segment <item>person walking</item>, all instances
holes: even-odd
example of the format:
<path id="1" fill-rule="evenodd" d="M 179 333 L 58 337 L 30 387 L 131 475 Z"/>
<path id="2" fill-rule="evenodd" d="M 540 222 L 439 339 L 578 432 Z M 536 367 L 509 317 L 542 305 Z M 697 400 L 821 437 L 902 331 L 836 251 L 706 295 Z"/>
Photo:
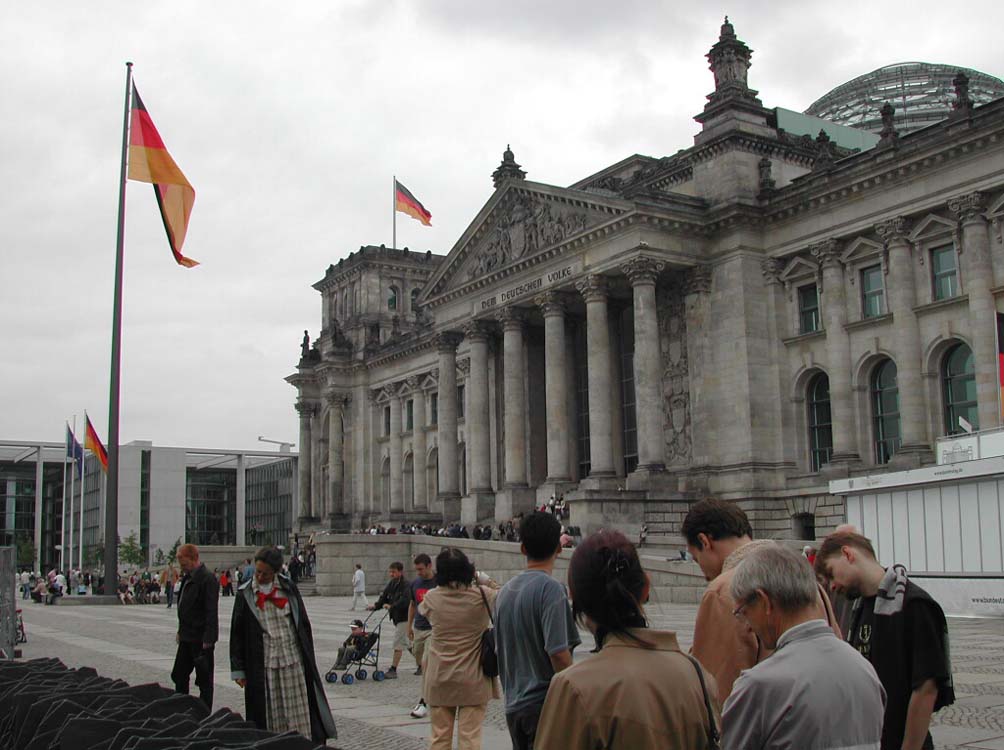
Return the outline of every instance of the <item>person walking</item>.
<path id="1" fill-rule="evenodd" d="M 200 697 L 211 712 L 214 689 L 214 648 L 218 638 L 219 585 L 215 576 L 200 562 L 198 547 L 192 544 L 185 544 L 178 547 L 177 560 L 183 574 L 177 606 L 179 626 L 176 638 L 178 646 L 171 676 L 177 693 L 189 694 L 189 678 L 194 668 L 196 676 L 195 682 L 200 690 Z"/>
<path id="2" fill-rule="evenodd" d="M 402 562 L 392 562 L 388 570 L 389 580 L 377 601 L 366 609 L 373 610 L 383 608 L 388 610 L 389 616 L 394 628 L 393 650 L 392 665 L 385 673 L 385 679 L 397 679 L 398 675 L 397 670 L 404 651 L 411 648 L 408 633 L 408 614 L 410 602 L 410 588 L 408 582 L 404 577 Z"/>
<path id="3" fill-rule="evenodd" d="M 419 613 L 418 609 L 428 592 L 437 587 L 431 559 L 426 553 L 420 553 L 413 560 L 417 576 L 410 584 L 410 601 L 408 613 L 408 637 L 412 644 L 412 653 L 418 666 L 415 673 L 423 677 L 420 683 L 420 700 L 411 712 L 412 718 L 425 718 L 428 714 L 428 709 L 423 696 L 424 671 L 423 667 L 428 640 L 431 636 L 431 625 L 426 617 Z"/>
<path id="4" fill-rule="evenodd" d="M 680 650 L 675 632 L 649 629 L 643 606 L 649 597 L 650 583 L 633 544 L 620 531 L 602 530 L 585 539 L 572 554 L 568 575 L 574 615 L 592 631 L 602 646 L 599 653 L 555 674 L 547 691 L 534 743 L 537 748 L 571 750 L 703 750 L 717 746 L 719 711 L 713 678 L 697 661 Z"/>
<path id="5" fill-rule="evenodd" d="M 428 619 L 432 627 L 423 667 L 424 698 L 430 709 L 431 733 L 429 750 L 448 750 L 452 748 L 455 723 L 459 750 L 480 750 L 483 724 L 489 699 L 500 697 L 498 680 L 485 676 L 480 663 L 482 633 L 491 625 L 490 610 L 499 588 L 485 574 L 477 574 L 473 564 L 459 548 L 445 548 L 436 558 L 435 571 L 436 588 L 428 591 L 418 608 L 419 614 Z"/>
<path id="6" fill-rule="evenodd" d="M 361 602 L 363 609 L 369 606 L 365 591 L 366 584 L 365 579 L 365 574 L 361 566 L 363 565 L 356 563 L 352 579 L 353 600 L 351 610 L 355 611 L 358 604 Z"/>
<path id="7" fill-rule="evenodd" d="M 325 696 L 324 685 L 316 665 L 311 625 L 300 593 L 290 578 L 280 575 L 283 554 L 273 546 L 260 549 L 255 556 L 255 575 L 238 588 L 232 615 L 230 633 L 230 655 L 231 677 L 245 692 L 246 717 L 259 728 L 279 733 L 292 730 L 319 744 L 337 736 L 335 723 Z"/>
<path id="8" fill-rule="evenodd" d="M 903 566 L 895 564 L 886 569 L 878 562 L 872 543 L 860 533 L 845 531 L 832 534 L 824 539 L 817 552 L 816 573 L 830 581 L 832 589 L 853 602 L 847 641 L 873 665 L 887 695 L 881 741 L 882 750 L 932 750 L 934 746 L 929 730 L 932 714 L 955 701 L 947 623 L 942 608 L 927 592 L 909 579 Z"/>
<path id="9" fill-rule="evenodd" d="M 886 695 L 871 663 L 834 634 L 830 626 L 818 616 L 816 578 L 802 555 L 781 545 L 769 545 L 753 550 L 736 568 L 729 587 L 733 600 L 739 603 L 735 616 L 748 624 L 767 649 L 773 652 L 771 657 L 740 674 L 724 707 L 722 717 L 722 750 L 813 748 L 817 750 L 838 750 L 842 748 L 880 749 Z"/>
<path id="10" fill-rule="evenodd" d="M 501 681 L 505 700 L 505 715 L 514 750 L 532 750 L 540 715 L 551 680 L 555 674 L 572 665 L 572 650 L 581 642 L 568 601 L 568 595 L 564 586 L 552 577 L 555 562 L 561 551 L 561 523 L 553 513 L 536 511 L 525 516 L 520 523 L 521 552 L 526 557 L 526 570 L 506 583 L 498 594 L 495 607 L 495 632 Z"/>

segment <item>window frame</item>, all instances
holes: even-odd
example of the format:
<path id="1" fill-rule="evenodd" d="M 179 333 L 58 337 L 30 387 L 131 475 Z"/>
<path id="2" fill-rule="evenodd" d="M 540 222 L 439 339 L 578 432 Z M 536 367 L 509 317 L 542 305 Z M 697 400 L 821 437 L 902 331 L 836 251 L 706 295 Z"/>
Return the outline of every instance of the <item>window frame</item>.
<path id="1" fill-rule="evenodd" d="M 879 317 L 887 313 L 887 308 L 885 296 L 886 288 L 884 276 L 884 270 L 881 263 L 877 263 L 861 268 L 858 274 L 860 287 L 861 315 L 863 320 Z M 879 280 L 879 289 L 867 290 L 865 282 L 866 274 L 876 273 Z M 877 310 L 869 311 L 869 299 L 878 299 Z"/>
<path id="2" fill-rule="evenodd" d="M 796 305 L 799 335 L 805 335 L 818 332 L 822 330 L 821 308 L 821 303 L 818 283 L 814 281 L 809 283 L 796 286 Z M 815 294 L 815 307 L 803 308 L 803 291 L 811 288 Z M 814 313 L 814 318 L 815 328 L 807 329 L 804 325 L 804 315 L 809 312 Z"/>
<path id="3" fill-rule="evenodd" d="M 898 367 L 892 359 L 885 359 L 873 368 L 869 381 L 870 408 L 872 421 L 874 459 L 877 465 L 886 465 L 902 445 L 901 438 L 901 407 L 898 388 Z M 895 383 L 892 387 L 880 388 L 879 381 L 885 369 L 890 366 L 896 368 Z M 894 391 L 896 399 L 896 409 L 893 413 L 883 411 L 883 395 Z M 887 435 L 889 422 L 895 418 L 896 435 L 891 437 Z"/>
<path id="4" fill-rule="evenodd" d="M 819 372 L 810 379 L 806 388 L 806 413 L 809 444 L 809 461 L 810 471 L 817 473 L 832 460 L 833 441 L 832 434 L 832 411 L 828 375 L 823 372 Z M 824 422 L 818 421 L 817 408 L 825 402 L 830 416 L 828 420 Z M 815 397 L 818 385 L 824 378 L 826 382 L 826 401 Z M 827 431 L 829 435 L 828 445 L 822 446 L 818 437 Z"/>
<path id="5" fill-rule="evenodd" d="M 951 240 L 943 244 L 932 244 L 927 253 L 930 264 L 931 296 L 932 302 L 954 299 L 962 294 L 961 288 L 960 269 L 957 248 L 955 242 Z M 952 258 L 953 266 L 951 272 L 936 272 L 935 257 L 942 254 L 947 254 Z M 950 278 L 953 285 L 952 294 L 945 296 L 939 296 L 938 291 L 939 279 Z"/>
<path id="6" fill-rule="evenodd" d="M 979 429 L 978 397 L 971 400 L 955 402 L 951 397 L 953 382 L 965 379 L 972 381 L 974 390 L 976 385 L 975 368 L 975 361 L 971 347 L 964 342 L 959 341 L 947 349 L 940 363 L 939 372 L 943 405 L 943 427 L 947 436 L 965 433 L 958 423 L 958 416 L 964 416 L 971 423 L 975 431 Z M 972 367 L 970 371 L 953 375 L 949 375 L 949 363 L 953 356 L 963 348 L 967 349 Z M 966 415 L 960 414 L 961 407 L 966 409 Z"/>

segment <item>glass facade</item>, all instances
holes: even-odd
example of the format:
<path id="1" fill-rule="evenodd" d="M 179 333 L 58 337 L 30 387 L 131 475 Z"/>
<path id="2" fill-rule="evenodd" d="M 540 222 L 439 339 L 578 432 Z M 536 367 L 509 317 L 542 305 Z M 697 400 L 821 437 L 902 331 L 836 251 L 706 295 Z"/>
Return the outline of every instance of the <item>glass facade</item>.
<path id="1" fill-rule="evenodd" d="M 297 464 L 295 459 L 288 459 L 246 469 L 246 537 L 243 543 L 257 546 L 272 545 L 286 545 L 292 534 L 294 500 L 297 483 Z"/>
<path id="2" fill-rule="evenodd" d="M 188 467 L 186 482 L 186 542 L 198 545 L 236 545 L 236 469 L 200 469 Z"/>
<path id="3" fill-rule="evenodd" d="M 799 333 L 804 334 L 820 330 L 820 316 L 818 291 L 815 283 L 798 288 L 799 322 Z"/>
<path id="4" fill-rule="evenodd" d="M 818 472 L 822 466 L 830 461 L 832 454 L 832 434 L 830 402 L 828 376 L 822 373 L 815 376 L 808 386 L 808 417 L 810 448 L 810 467 L 813 472 Z"/>
<path id="5" fill-rule="evenodd" d="M 883 315 L 885 311 L 883 281 L 883 275 L 881 266 L 877 265 L 861 270 L 862 317 L 867 318 Z"/>
<path id="6" fill-rule="evenodd" d="M 965 432 L 959 424 L 959 417 L 963 418 L 971 424 L 974 430 L 979 429 L 974 361 L 971 349 L 967 345 L 959 343 L 950 349 L 943 360 L 942 373 L 946 436 Z"/>
<path id="7" fill-rule="evenodd" d="M 901 445 L 897 369 L 895 363 L 888 359 L 875 369 L 871 381 L 871 396 L 873 416 L 875 452 L 875 461 L 879 464 L 886 464 Z"/>

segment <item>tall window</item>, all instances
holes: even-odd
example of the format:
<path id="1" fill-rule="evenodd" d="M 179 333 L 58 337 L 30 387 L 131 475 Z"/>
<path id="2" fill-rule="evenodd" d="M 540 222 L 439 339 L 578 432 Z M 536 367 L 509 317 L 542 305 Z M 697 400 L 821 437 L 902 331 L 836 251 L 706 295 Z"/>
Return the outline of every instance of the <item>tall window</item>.
<path id="1" fill-rule="evenodd" d="M 953 244 L 942 247 L 936 248 L 931 251 L 931 267 L 933 286 L 933 294 L 934 300 L 948 299 L 958 295 L 958 283 L 955 250 Z"/>
<path id="2" fill-rule="evenodd" d="M 416 310 L 418 297 L 420 292 L 419 288 L 416 287 L 411 290 L 410 295 L 410 309 L 413 313 Z"/>
<path id="3" fill-rule="evenodd" d="M 574 342 L 575 410 L 577 433 L 577 452 L 578 474 L 580 479 L 587 477 L 591 471 L 590 452 L 589 405 L 586 331 L 585 325 L 581 324 L 575 327 Z"/>
<path id="4" fill-rule="evenodd" d="M 409 399 L 406 403 L 406 431 L 414 431 L 414 399 Z"/>
<path id="5" fill-rule="evenodd" d="M 974 363 L 971 349 L 965 344 L 960 343 L 951 348 L 943 360 L 942 370 L 945 416 L 945 430 L 948 435 L 964 432 L 959 423 L 960 416 L 971 424 L 975 430 L 979 428 Z"/>
<path id="6" fill-rule="evenodd" d="M 812 471 L 817 472 L 825 464 L 829 462 L 832 454 L 832 435 L 830 402 L 828 376 L 821 373 L 813 378 L 809 385 L 808 392 L 808 415 L 810 450 L 810 466 Z"/>
<path id="7" fill-rule="evenodd" d="M 881 315 L 885 313 L 883 282 L 883 275 L 881 266 L 877 265 L 861 270 L 862 317 L 867 318 Z"/>
<path id="8" fill-rule="evenodd" d="M 395 311 L 398 309 L 398 305 L 399 291 L 397 287 L 392 285 L 389 289 L 387 304 L 388 310 Z"/>
<path id="9" fill-rule="evenodd" d="M 799 329 L 802 334 L 810 333 L 820 330 L 820 318 L 818 288 L 815 284 L 798 287 L 799 321 Z"/>
<path id="10" fill-rule="evenodd" d="M 141 450 L 140 496 L 140 545 L 144 553 L 149 557 L 150 533 L 150 498 L 151 462 L 152 450 Z"/>
<path id="11" fill-rule="evenodd" d="M 899 404 L 897 377 L 897 368 L 893 360 L 886 360 L 874 369 L 871 380 L 871 393 L 875 446 L 875 459 L 877 464 L 886 464 L 901 445 Z"/>
<path id="12" fill-rule="evenodd" d="M 625 474 L 629 474 L 638 467 L 638 444 L 636 402 L 633 362 L 634 343 L 633 307 L 628 307 L 621 311 L 618 321 L 622 411 L 623 417 L 623 449 Z"/>
<path id="13" fill-rule="evenodd" d="M 391 434 L 391 410 L 389 405 L 384 407 L 383 417 L 384 423 L 384 429 L 383 433 L 385 437 L 389 437 Z"/>
<path id="14" fill-rule="evenodd" d="M 465 385 L 457 385 L 457 413 L 458 419 L 465 419 Z"/>
<path id="15" fill-rule="evenodd" d="M 430 396 L 430 425 L 438 425 L 438 393 L 432 393 Z"/>

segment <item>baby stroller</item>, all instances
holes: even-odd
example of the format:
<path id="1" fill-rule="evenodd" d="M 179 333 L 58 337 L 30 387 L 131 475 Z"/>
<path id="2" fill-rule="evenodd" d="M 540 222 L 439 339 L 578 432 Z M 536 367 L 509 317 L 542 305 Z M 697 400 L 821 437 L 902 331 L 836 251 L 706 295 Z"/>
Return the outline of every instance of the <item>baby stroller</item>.
<path id="1" fill-rule="evenodd" d="M 350 685 L 356 680 L 365 680 L 369 675 L 367 667 L 373 668 L 372 679 L 377 682 L 383 681 L 386 673 L 378 668 L 381 627 L 388 614 L 388 610 L 376 610 L 367 617 L 366 621 L 354 620 L 351 625 L 351 633 L 339 650 L 336 662 L 324 676 L 329 683 L 337 683 L 340 679 L 343 684 Z M 369 622 L 378 613 L 379 617 L 371 631 L 367 629 Z M 339 679 L 339 670 L 343 672 Z"/>

